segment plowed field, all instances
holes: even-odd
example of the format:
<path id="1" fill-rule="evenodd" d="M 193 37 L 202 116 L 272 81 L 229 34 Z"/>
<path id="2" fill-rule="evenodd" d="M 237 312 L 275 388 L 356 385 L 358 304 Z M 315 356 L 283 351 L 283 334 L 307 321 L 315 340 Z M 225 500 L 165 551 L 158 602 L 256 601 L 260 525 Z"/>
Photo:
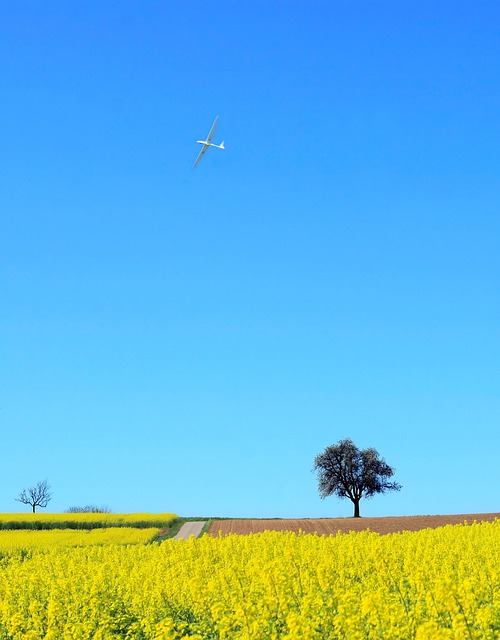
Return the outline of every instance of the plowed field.
<path id="1" fill-rule="evenodd" d="M 427 528 L 436 528 L 450 524 L 471 523 L 475 521 L 493 521 L 500 517 L 500 513 L 489 513 L 485 514 L 468 514 L 421 516 L 382 517 L 351 518 L 313 519 L 233 519 L 213 521 L 208 533 L 216 537 L 221 533 L 225 535 L 230 533 L 243 535 L 262 532 L 267 530 L 280 531 L 287 531 L 323 534 L 347 533 L 351 531 L 361 531 L 366 529 L 383 534 L 405 531 L 416 531 Z"/>

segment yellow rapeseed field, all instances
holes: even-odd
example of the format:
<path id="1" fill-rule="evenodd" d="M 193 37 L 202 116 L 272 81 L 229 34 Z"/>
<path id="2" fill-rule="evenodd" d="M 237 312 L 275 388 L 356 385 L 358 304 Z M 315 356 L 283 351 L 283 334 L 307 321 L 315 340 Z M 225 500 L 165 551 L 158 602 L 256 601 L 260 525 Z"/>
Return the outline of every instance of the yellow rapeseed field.
<path id="1" fill-rule="evenodd" d="M 0 531 L 0 552 L 23 550 L 37 551 L 53 549 L 57 547 L 67 547 L 116 544 L 144 544 L 150 541 L 159 532 L 158 528 L 139 529 L 130 527 L 110 528 L 86 530 L 58 529 L 37 531 L 39 530 Z"/>
<path id="2" fill-rule="evenodd" d="M 383 536 L 368 532 L 326 537 L 274 532 L 245 536 L 208 537 L 143 545 L 107 545 L 69 548 L 57 545 L 48 550 L 9 550 L 0 552 L 0 640 L 73 640 L 162 639 L 209 640 L 333 639 L 422 640 L 493 640 L 500 637 L 500 521 Z"/>
<path id="3" fill-rule="evenodd" d="M 80 528 L 115 527 L 121 526 L 130 527 L 162 527 L 178 517 L 174 514 L 168 513 L 153 514 L 149 513 L 135 513 L 125 514 L 103 513 L 4 513 L 0 515 L 0 529 L 30 529 L 53 528 Z"/>

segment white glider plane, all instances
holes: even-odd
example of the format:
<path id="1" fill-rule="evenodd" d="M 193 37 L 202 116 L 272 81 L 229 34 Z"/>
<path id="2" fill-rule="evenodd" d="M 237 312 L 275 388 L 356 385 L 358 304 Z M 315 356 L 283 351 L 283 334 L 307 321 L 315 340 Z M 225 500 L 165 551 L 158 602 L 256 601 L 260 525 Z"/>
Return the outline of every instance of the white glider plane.
<path id="1" fill-rule="evenodd" d="M 198 140 L 197 143 L 203 145 L 203 147 L 200 152 L 193 166 L 193 169 L 197 165 L 209 147 L 215 147 L 219 149 L 224 149 L 224 141 L 219 145 L 214 144 L 211 142 L 213 135 L 215 131 L 218 120 L 218 116 L 217 115 L 210 131 L 206 140 L 204 141 Z"/>

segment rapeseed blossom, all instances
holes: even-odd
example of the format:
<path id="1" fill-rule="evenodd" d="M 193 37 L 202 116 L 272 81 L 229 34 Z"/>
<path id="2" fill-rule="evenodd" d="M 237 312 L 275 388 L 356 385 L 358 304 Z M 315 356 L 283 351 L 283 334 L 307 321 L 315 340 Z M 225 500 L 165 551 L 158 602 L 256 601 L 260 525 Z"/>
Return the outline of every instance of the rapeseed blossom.
<path id="1" fill-rule="evenodd" d="M 0 515 L 0 529 L 8 530 L 17 529 L 42 529 L 65 528 L 80 528 L 84 529 L 110 527 L 165 527 L 178 517 L 174 514 L 168 513 L 153 514 L 149 513 L 134 513 L 126 514 L 104 513 L 5 513 Z"/>
<path id="2" fill-rule="evenodd" d="M 119 638 L 143 640 L 323 640 L 327 639 L 370 640 L 493 640 L 500 637 L 500 522 L 463 525 L 383 536 L 369 532 L 325 536 L 272 532 L 243 536 L 234 535 L 131 545 L 109 544 L 79 547 L 55 546 L 23 553 L 22 546 L 0 551 L 0 640 L 109 640 Z"/>
<path id="3" fill-rule="evenodd" d="M 15 552 L 21 550 L 37 551 L 54 549 L 58 547 L 67 547 L 120 544 L 144 544 L 152 540 L 159 532 L 158 528 L 138 529 L 131 527 L 110 528 L 100 529 L 77 530 L 69 529 L 35 530 L 23 530 L 17 531 L 0 530 L 0 552 L 10 551 Z"/>

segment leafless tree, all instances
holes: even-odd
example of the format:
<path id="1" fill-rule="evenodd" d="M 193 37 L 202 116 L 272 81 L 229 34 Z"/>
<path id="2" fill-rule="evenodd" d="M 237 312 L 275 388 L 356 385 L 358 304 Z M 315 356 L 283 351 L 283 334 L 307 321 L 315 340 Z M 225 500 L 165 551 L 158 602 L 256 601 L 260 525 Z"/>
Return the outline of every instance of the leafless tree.
<path id="1" fill-rule="evenodd" d="M 84 506 L 72 506 L 67 509 L 65 513 L 112 513 L 112 509 L 105 505 L 104 506 L 90 505 L 86 505 Z"/>
<path id="2" fill-rule="evenodd" d="M 20 502 L 31 506 L 34 514 L 37 506 L 44 508 L 46 507 L 52 496 L 49 485 L 46 479 L 39 482 L 35 485 L 27 489 L 23 489 L 16 500 Z"/>

